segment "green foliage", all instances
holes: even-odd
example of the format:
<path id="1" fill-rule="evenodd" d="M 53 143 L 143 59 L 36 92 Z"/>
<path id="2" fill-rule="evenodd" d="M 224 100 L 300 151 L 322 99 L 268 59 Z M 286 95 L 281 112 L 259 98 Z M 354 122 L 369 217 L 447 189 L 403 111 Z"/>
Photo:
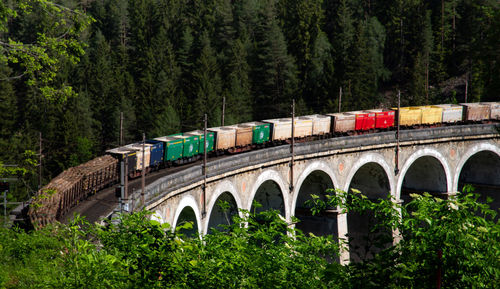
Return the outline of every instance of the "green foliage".
<path id="1" fill-rule="evenodd" d="M 338 190 L 331 191 L 325 202 L 316 196 L 309 202 L 315 215 L 327 207 L 340 207 L 343 212 L 373 212 L 378 223 L 370 229 L 371 234 L 378 232 L 381 227 L 396 233 L 398 240 L 397 245 L 387 247 L 381 241 L 380 252 L 371 259 L 366 259 L 359 263 L 352 264 L 348 269 L 353 288 L 378 288 L 382 287 L 399 288 L 428 288 L 436 285 L 438 271 L 442 275 L 442 287 L 465 288 L 496 288 L 500 278 L 500 246 L 498 242 L 500 235 L 500 225 L 496 217 L 497 213 L 485 204 L 477 203 L 479 195 L 471 193 L 470 188 L 466 187 L 463 192 L 447 201 L 427 194 L 411 196 L 415 199 L 403 207 L 395 203 L 391 197 L 374 203 L 354 189 L 350 194 Z"/>
<path id="2" fill-rule="evenodd" d="M 0 31 L 7 32 L 8 38 L 2 37 L 0 44 L 2 48 L 0 56 L 0 63 L 18 65 L 21 69 L 15 78 L 25 76 L 27 85 L 34 87 L 46 98 L 53 101 L 63 101 L 74 93 L 71 86 L 58 84 L 56 78 L 66 60 L 76 65 L 84 51 L 84 47 L 79 39 L 81 34 L 91 22 L 91 18 L 77 10 L 44 0 L 29 1 L 23 0 L 10 7 L 1 5 L 0 14 Z M 19 25 L 31 25 L 26 20 L 40 21 L 47 25 L 40 25 L 31 30 L 31 39 L 18 35 L 10 30 L 12 23 L 20 22 Z"/>
<path id="3" fill-rule="evenodd" d="M 427 195 L 413 195 L 414 200 L 402 207 L 389 198 L 373 202 L 358 191 L 346 192 L 329 190 L 325 201 L 314 195 L 309 203 L 315 215 L 330 207 L 339 207 L 343 213 L 372 211 L 378 223 L 370 229 L 373 234 L 383 227 L 398 235 L 398 244 L 387 246 L 387 240 L 380 240 L 381 250 L 372 257 L 346 265 L 336 263 L 341 247 L 332 236 L 320 237 L 304 234 L 289 224 L 274 210 L 257 213 L 242 211 L 240 216 L 236 215 L 223 231 L 215 230 L 204 236 L 185 236 L 180 232 L 192 230 L 191 222 L 180 223 L 173 232 L 169 225 L 151 219 L 151 214 L 145 211 L 128 215 L 123 215 L 104 226 L 89 223 L 77 216 L 71 224 L 52 226 L 28 233 L 15 229 L 0 229 L 0 286 L 7 288 L 45 287 L 72 288 L 286 288 L 431 288 L 435 286 L 438 272 L 442 273 L 442 286 L 456 288 L 496 288 L 499 281 L 500 226 L 496 218 L 496 212 L 477 202 L 478 196 L 467 189 L 448 201 Z M 227 210 L 229 205 L 222 202 L 221 206 Z"/>

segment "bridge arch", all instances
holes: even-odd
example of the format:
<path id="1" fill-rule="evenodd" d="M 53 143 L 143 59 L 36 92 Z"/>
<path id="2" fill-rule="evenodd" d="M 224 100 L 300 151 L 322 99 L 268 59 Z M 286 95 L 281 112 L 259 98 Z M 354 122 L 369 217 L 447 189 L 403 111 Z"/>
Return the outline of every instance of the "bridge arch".
<path id="1" fill-rule="evenodd" d="M 384 198 L 387 196 L 387 189 L 393 197 L 394 196 L 395 188 L 393 171 L 382 155 L 375 153 L 364 153 L 353 165 L 349 173 L 344 186 L 344 190 L 349 193 L 349 189 L 354 186 L 361 186 L 367 187 L 366 191 L 360 191 L 371 199 Z M 338 219 L 339 225 L 339 239 L 350 239 L 348 253 L 343 254 L 342 259 L 344 261 L 350 260 L 355 262 L 373 257 L 375 253 L 381 250 L 375 244 L 373 240 L 376 236 L 383 234 L 393 234 L 385 230 L 381 230 L 371 233 L 372 224 L 377 221 L 374 216 L 374 212 L 368 211 L 366 212 L 349 212 L 346 214 L 341 214 Z M 374 188 L 371 192 L 369 188 Z"/>
<path id="2" fill-rule="evenodd" d="M 480 195 L 478 202 L 486 202 L 487 198 L 492 198 L 493 202 L 489 204 L 490 208 L 497 210 L 500 206 L 500 149 L 499 147 L 487 143 L 483 143 L 471 147 L 463 156 L 460 160 L 456 169 L 454 181 L 455 192 L 461 190 L 464 184 L 472 184 L 473 186 Z"/>
<path id="3" fill-rule="evenodd" d="M 460 175 L 464 166 L 469 159 L 478 153 L 483 152 L 490 152 L 496 154 L 499 158 L 500 156 L 500 148 L 492 144 L 488 143 L 479 143 L 481 144 L 476 144 L 471 147 L 461 158 L 457 165 L 454 176 L 453 185 L 453 189 L 454 191 L 458 191 L 458 186 Z"/>
<path id="4" fill-rule="evenodd" d="M 246 209 L 250 211 L 252 208 L 252 204 L 259 190 L 263 185 L 270 184 L 270 182 L 274 183 L 280 192 L 283 201 L 285 217 L 288 220 L 290 220 L 290 209 L 288 205 L 289 203 L 289 194 L 287 193 L 288 189 L 286 183 L 281 176 L 276 170 L 269 169 L 265 170 L 259 175 L 254 183 L 250 192 L 249 198 L 247 201 L 247 207 Z"/>
<path id="5" fill-rule="evenodd" d="M 346 179 L 344 186 L 344 192 L 348 192 L 354 177 L 358 170 L 364 166 L 371 163 L 378 164 L 382 168 L 385 173 L 389 183 L 389 188 L 392 195 L 394 196 L 395 188 L 393 171 L 382 155 L 375 153 L 365 153 L 358 159 L 352 167 Z"/>
<path id="6" fill-rule="evenodd" d="M 240 195 L 233 184 L 229 180 L 224 180 L 217 185 L 214 189 L 208 206 L 207 209 L 207 213 L 204 224 L 203 229 L 203 235 L 207 234 L 210 223 L 210 219 L 212 218 L 212 214 L 214 210 L 214 208 L 217 204 L 217 200 L 224 194 L 228 194 L 229 196 L 233 198 L 236 206 L 237 213 L 241 216 L 241 212 L 238 210 L 243 207 L 241 202 Z"/>
<path id="7" fill-rule="evenodd" d="M 298 218 L 300 222 L 296 224 L 296 228 L 300 229 L 305 233 L 312 233 L 316 235 L 329 235 L 338 236 L 338 230 L 337 213 L 332 213 L 324 212 L 319 215 L 312 216 L 309 210 L 304 204 L 306 200 L 310 199 L 311 193 L 318 195 L 323 198 L 321 194 L 326 188 L 339 188 L 339 184 L 332 168 L 325 161 L 314 161 L 304 169 L 297 180 L 294 191 L 292 202 L 290 209 L 292 215 Z"/>
<path id="8" fill-rule="evenodd" d="M 292 210 L 295 210 L 296 205 L 299 194 L 303 184 L 306 179 L 309 175 L 315 171 L 319 171 L 329 176 L 330 180 L 332 183 L 334 188 L 339 188 L 339 184 L 333 170 L 326 162 L 322 161 L 315 161 L 307 166 L 301 174 L 298 179 L 296 183 L 294 192 L 293 197 L 293 201 L 291 207 Z M 294 215 L 293 213 L 290 215 Z"/>
<path id="9" fill-rule="evenodd" d="M 444 156 L 438 151 L 434 149 L 430 148 L 424 148 L 418 150 L 412 154 L 410 156 L 405 162 L 401 170 L 400 170 L 398 178 L 395 198 L 400 201 L 401 197 L 401 191 L 404 180 L 408 172 L 412 166 L 416 162 L 422 158 L 427 157 L 433 158 L 435 160 L 441 165 L 445 175 L 446 181 L 446 192 L 451 191 L 452 185 L 452 176 L 450 167 Z"/>
<path id="10" fill-rule="evenodd" d="M 194 197 L 190 195 L 186 195 L 188 196 L 183 197 L 179 203 L 178 207 L 177 207 L 172 226 L 172 230 L 174 231 L 178 224 L 180 217 L 181 219 L 181 214 L 188 212 L 189 214 L 189 210 L 193 211 L 196 223 L 194 224 L 193 229 L 194 227 L 198 231 L 198 235 L 202 233 L 201 226 L 202 222 L 201 221 L 201 215 L 196 201 Z"/>

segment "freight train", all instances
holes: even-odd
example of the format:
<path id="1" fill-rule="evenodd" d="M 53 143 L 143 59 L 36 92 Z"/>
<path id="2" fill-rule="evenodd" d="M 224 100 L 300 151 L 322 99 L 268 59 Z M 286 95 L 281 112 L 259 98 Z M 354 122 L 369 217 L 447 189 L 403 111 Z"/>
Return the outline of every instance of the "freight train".
<path id="1" fill-rule="evenodd" d="M 176 165 L 180 165 L 198 160 L 203 156 L 205 149 L 210 156 L 228 153 L 234 153 L 287 143 L 292 137 L 292 118 L 278 118 L 219 127 L 208 128 L 205 143 L 203 130 L 174 134 L 148 140 L 144 143 L 135 143 L 108 150 L 107 155 L 70 169 L 73 173 L 63 172 L 38 192 L 34 199 L 37 206 L 31 206 L 28 213 L 33 224 L 43 225 L 54 221 L 83 199 L 105 186 L 118 182 L 118 162 L 125 161 L 128 177 L 133 178 L 139 176 L 144 168 L 146 172 Z M 294 118 L 294 140 L 303 141 L 346 135 L 369 133 L 394 129 L 397 122 L 404 129 L 468 123 L 487 122 L 500 120 L 500 102 L 485 102 L 481 103 L 448 104 L 406 107 L 387 109 L 376 109 L 338 113 L 306 115 Z M 101 158 L 103 165 L 95 163 Z"/>
<path id="2" fill-rule="evenodd" d="M 392 109 L 376 109 L 319 115 L 298 116 L 294 120 L 294 138 L 300 140 L 332 137 L 336 135 L 346 135 L 380 131 L 393 129 L 396 122 L 398 108 Z M 291 139 L 292 123 L 292 118 L 278 118 L 207 129 L 207 136 L 206 147 L 208 155 L 217 155 L 225 153 L 237 153 L 269 145 L 283 144 Z M 404 128 L 416 128 L 420 127 L 487 121 L 500 119 L 500 102 L 490 102 L 486 103 L 450 104 L 409 107 L 403 107 L 399 109 L 399 124 Z M 197 160 L 204 154 L 204 132 L 200 130 L 159 137 L 146 141 L 144 152 L 145 171 L 153 170 L 174 165 L 180 165 Z M 126 158 L 129 177 L 135 177 L 141 174 L 143 155 L 142 143 L 135 143 L 106 151 L 120 161 Z"/>

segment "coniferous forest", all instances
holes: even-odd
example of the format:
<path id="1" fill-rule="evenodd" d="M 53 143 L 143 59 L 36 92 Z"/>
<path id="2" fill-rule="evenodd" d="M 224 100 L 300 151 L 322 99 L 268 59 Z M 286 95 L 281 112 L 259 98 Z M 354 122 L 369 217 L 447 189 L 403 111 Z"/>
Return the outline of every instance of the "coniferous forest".
<path id="1" fill-rule="evenodd" d="M 243 0 L 59 0 L 51 2 L 44 0 L 3 0 L 0 5 L 0 162 L 7 164 L 24 164 L 30 157 L 37 159 L 42 134 L 43 182 L 47 181 L 65 169 L 90 159 L 119 144 L 120 112 L 124 114 L 124 137 L 126 142 L 138 141 L 144 132 L 148 138 L 202 128 L 203 116 L 207 112 L 209 126 L 220 126 L 223 97 L 226 103 L 225 124 L 288 116 L 292 99 L 297 102 L 297 114 L 336 112 L 341 87 L 343 111 L 394 106 L 397 101 L 397 90 L 401 91 L 402 105 L 463 102 L 467 85 L 468 101 L 498 101 L 500 97 L 500 3 L 495 0 Z M 23 167 L 31 167 L 32 181 L 25 184 L 35 190 L 37 168 L 30 161 Z"/>

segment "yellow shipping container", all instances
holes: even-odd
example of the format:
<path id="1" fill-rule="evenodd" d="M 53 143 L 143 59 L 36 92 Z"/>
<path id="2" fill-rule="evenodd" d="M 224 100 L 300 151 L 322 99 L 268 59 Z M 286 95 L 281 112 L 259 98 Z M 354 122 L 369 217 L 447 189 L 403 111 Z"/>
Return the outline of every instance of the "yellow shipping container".
<path id="1" fill-rule="evenodd" d="M 402 126 L 406 126 L 419 125 L 421 124 L 422 116 L 422 111 L 420 107 L 401 107 L 400 110 L 399 115 L 400 119 L 399 124 Z M 393 110 L 397 110 L 397 108 Z"/>
<path id="2" fill-rule="evenodd" d="M 422 111 L 422 121 L 421 119 L 422 124 L 430 124 L 441 123 L 442 121 L 442 116 L 443 110 L 441 107 L 433 106 L 423 106 L 421 107 L 420 107 Z"/>

